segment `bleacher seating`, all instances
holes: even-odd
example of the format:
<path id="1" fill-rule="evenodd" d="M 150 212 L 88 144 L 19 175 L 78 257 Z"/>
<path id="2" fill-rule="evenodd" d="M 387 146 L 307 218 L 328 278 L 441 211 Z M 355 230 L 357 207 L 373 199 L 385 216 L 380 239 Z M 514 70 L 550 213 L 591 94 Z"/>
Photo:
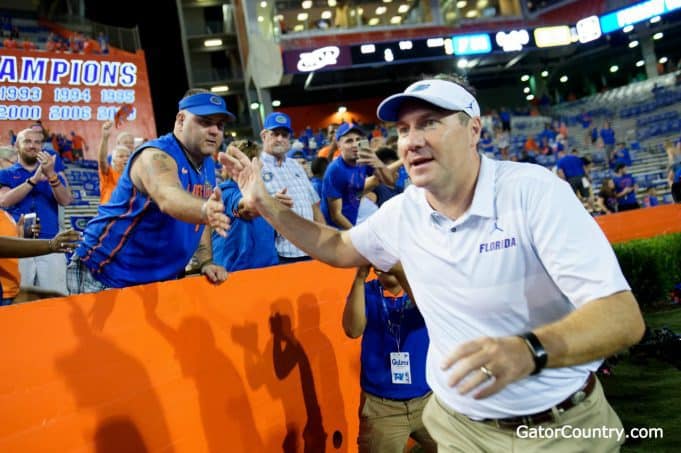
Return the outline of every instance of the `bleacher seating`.
<path id="1" fill-rule="evenodd" d="M 89 220 L 96 215 L 99 204 L 99 180 L 96 161 L 86 161 L 88 160 L 76 163 L 65 163 L 65 173 L 70 183 L 74 199 L 70 205 L 64 208 L 63 224 L 62 227 L 71 228 L 82 231 Z"/>

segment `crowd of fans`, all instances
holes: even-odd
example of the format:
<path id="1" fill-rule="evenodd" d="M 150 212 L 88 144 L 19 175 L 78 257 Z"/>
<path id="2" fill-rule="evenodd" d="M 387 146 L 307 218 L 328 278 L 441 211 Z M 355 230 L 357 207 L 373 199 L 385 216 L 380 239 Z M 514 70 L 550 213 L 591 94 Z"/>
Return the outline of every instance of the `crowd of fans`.
<path id="1" fill-rule="evenodd" d="M 26 34 L 23 36 L 18 26 L 12 24 L 12 17 L 4 15 L 0 17 L 0 26 L 2 33 L 1 47 L 8 49 L 37 50 L 44 50 L 50 52 L 65 52 L 73 54 L 97 54 L 104 55 L 108 54 L 110 49 L 108 36 L 104 32 L 99 32 L 96 37 L 90 37 L 80 32 L 69 32 L 66 36 L 50 31 L 44 43 L 38 41 L 35 37 L 31 38 Z"/>
<path id="2" fill-rule="evenodd" d="M 224 145 L 213 153 L 216 183 L 222 190 L 226 212 L 232 222 L 232 233 L 225 238 L 214 233 L 211 239 L 216 261 L 227 270 L 232 271 L 307 259 L 306 255 L 279 236 L 265 221 L 240 211 L 238 186 L 231 180 L 218 159 L 219 151 L 233 145 L 263 160 L 265 180 L 273 194 L 278 192 L 282 202 L 292 204 L 304 216 L 344 230 L 364 220 L 389 199 L 402 192 L 411 182 L 396 153 L 397 133 L 388 123 L 367 124 L 351 121 L 316 129 L 307 126 L 296 135 L 293 128 L 295 120 L 280 111 L 266 117 L 260 140 L 239 140 L 229 144 L 232 138 L 226 134 Z M 617 140 L 609 121 L 604 121 L 598 129 L 586 114 L 579 116 L 586 143 L 573 139 L 564 121 L 556 120 L 548 123 L 539 134 L 528 135 L 522 146 L 511 146 L 511 115 L 507 109 L 483 116 L 483 128 L 478 148 L 481 153 L 495 159 L 543 164 L 568 182 L 587 210 L 594 216 L 659 205 L 661 201 L 654 186 L 645 187 L 640 196 L 637 180 L 629 171 L 634 161 L 625 143 Z M 108 141 L 114 125 L 107 121 L 102 128 L 101 140 L 97 149 L 97 164 L 99 171 L 101 203 L 107 203 L 136 144 L 133 136 L 125 131 L 117 133 L 114 144 Z M 69 184 L 62 164 L 81 162 L 89 146 L 75 130 L 65 133 L 49 131 L 38 121 L 28 130 L 35 131 L 40 139 L 40 152 L 53 157 L 55 174 L 68 190 Z M 19 142 L 16 132 L 10 130 L 7 136 L 8 144 L 1 157 L 5 167 L 23 168 L 22 181 L 28 180 L 27 188 L 42 182 L 44 178 L 30 180 L 24 157 L 26 145 Z M 667 183 L 677 198 L 681 176 L 681 150 L 679 142 L 667 141 L 665 146 L 668 156 Z M 57 205 L 71 203 L 71 192 L 59 201 L 52 196 L 50 214 L 41 214 L 38 220 L 44 226 L 40 236 L 47 239 L 57 234 L 56 213 Z M 0 193 L 0 202 L 18 222 L 21 215 L 36 212 L 35 202 L 20 209 L 13 197 Z M 598 185 L 592 180 L 593 156 L 600 156 L 607 170 Z M 195 258 L 186 265 L 186 272 L 197 272 Z M 66 290 L 62 284 L 45 289 L 66 294 Z M 51 191 L 46 184 L 43 195 L 49 200 Z M 13 188 L 5 182 L 2 190 Z M 0 181 L 7 181 L 0 170 Z M 41 286 L 35 278 L 30 284 Z"/>

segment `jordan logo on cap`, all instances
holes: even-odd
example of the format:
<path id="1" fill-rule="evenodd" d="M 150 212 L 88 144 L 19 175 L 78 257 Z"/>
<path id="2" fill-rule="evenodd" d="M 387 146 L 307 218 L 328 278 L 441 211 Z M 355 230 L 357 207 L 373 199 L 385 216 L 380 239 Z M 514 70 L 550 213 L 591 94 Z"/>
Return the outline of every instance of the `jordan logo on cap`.
<path id="1" fill-rule="evenodd" d="M 414 86 L 410 91 L 413 92 L 421 91 L 425 90 L 431 86 L 429 85 L 431 84 L 425 83 Z"/>
<path id="2" fill-rule="evenodd" d="M 286 124 L 287 122 L 286 118 L 284 116 L 280 116 L 280 115 L 275 117 L 275 121 L 280 124 Z"/>
<path id="3" fill-rule="evenodd" d="M 209 102 L 216 105 L 222 105 L 222 100 L 220 97 L 216 96 L 212 96 L 209 98 Z"/>

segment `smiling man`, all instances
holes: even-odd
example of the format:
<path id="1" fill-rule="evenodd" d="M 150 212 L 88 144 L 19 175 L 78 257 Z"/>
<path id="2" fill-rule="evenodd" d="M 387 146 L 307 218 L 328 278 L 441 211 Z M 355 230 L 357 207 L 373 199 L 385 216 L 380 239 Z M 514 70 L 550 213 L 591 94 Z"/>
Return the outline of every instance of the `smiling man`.
<path id="1" fill-rule="evenodd" d="M 227 278 L 227 270 L 212 263 L 211 228 L 224 236 L 229 225 L 219 189 L 215 188 L 215 171 L 212 156 L 219 148 L 223 139 L 225 121 L 235 118 L 226 108 L 224 99 L 205 90 L 191 89 L 180 102 L 173 132 L 141 145 L 131 156 L 108 203 L 100 206 L 98 214 L 87 226 L 82 244 L 76 251 L 67 271 L 67 282 L 70 293 L 94 292 L 111 287 L 118 288 L 181 277 L 187 264 L 195 253 L 201 267 L 201 271 L 212 283 L 220 283 Z"/>
<path id="2" fill-rule="evenodd" d="M 380 120 L 396 123 L 399 151 L 413 184 L 386 203 L 367 220 L 348 231 L 340 231 L 301 220 L 264 191 L 256 164 L 236 152 L 222 157 L 240 183 L 243 195 L 277 230 L 315 258 L 337 267 L 372 265 L 386 272 L 400 260 L 427 327 L 430 340 L 426 364 L 426 379 L 434 394 L 423 412 L 424 423 L 441 451 L 616 451 L 624 439 L 612 437 L 573 439 L 556 437 L 520 439 L 515 433 L 524 426 L 571 426 L 586 430 L 597 427 L 622 428 L 621 422 L 607 402 L 594 373 L 602 359 L 634 344 L 643 336 L 644 324 L 638 307 L 606 237 L 566 183 L 547 170 L 537 165 L 492 160 L 478 155 L 477 146 L 482 128 L 478 102 L 465 82 L 448 76 L 419 81 L 383 101 L 377 110 Z"/>

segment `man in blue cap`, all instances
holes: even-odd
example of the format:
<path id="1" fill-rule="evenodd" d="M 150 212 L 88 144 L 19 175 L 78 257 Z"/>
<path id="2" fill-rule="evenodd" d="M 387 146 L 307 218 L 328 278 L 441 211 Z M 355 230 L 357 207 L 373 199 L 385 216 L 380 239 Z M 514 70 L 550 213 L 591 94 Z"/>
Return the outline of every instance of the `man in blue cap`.
<path id="1" fill-rule="evenodd" d="M 321 208 L 328 224 L 344 230 L 350 229 L 356 223 L 361 199 L 365 191 L 367 178 L 372 175 L 372 167 L 358 164 L 359 149 L 360 141 L 365 138 L 364 132 L 357 126 L 351 123 L 343 123 L 336 131 L 335 138 L 337 145 L 341 152 L 340 158 L 332 161 L 327 168 L 322 185 L 322 197 Z"/>
<path id="2" fill-rule="evenodd" d="M 108 203 L 100 206 L 98 214 L 87 226 L 82 243 L 75 252 L 67 271 L 67 285 L 70 293 L 96 292 L 108 288 L 118 288 L 178 278 L 184 275 L 185 267 L 194 255 L 199 263 L 201 272 L 213 283 L 220 283 L 227 278 L 227 270 L 212 263 L 211 228 L 224 236 L 229 225 L 219 189 L 214 189 L 216 184 L 213 154 L 220 149 L 223 139 L 225 122 L 235 117 L 227 109 L 224 99 L 202 89 L 190 89 L 180 101 L 173 132 L 141 145 L 131 156 Z"/>
<path id="3" fill-rule="evenodd" d="M 279 193 L 288 194 L 294 202 L 292 210 L 302 217 L 319 222 L 325 223 L 319 205 L 320 200 L 309 179 L 304 168 L 293 158 L 287 158 L 287 153 L 291 147 L 291 138 L 293 131 L 290 118 L 287 114 L 280 112 L 273 112 L 266 117 L 263 129 L 260 134 L 263 144 L 261 158 L 263 164 L 262 177 L 268 192 L 272 195 Z M 277 235 L 275 242 L 280 263 L 308 260 L 309 256 L 291 243 L 281 235 Z"/>

